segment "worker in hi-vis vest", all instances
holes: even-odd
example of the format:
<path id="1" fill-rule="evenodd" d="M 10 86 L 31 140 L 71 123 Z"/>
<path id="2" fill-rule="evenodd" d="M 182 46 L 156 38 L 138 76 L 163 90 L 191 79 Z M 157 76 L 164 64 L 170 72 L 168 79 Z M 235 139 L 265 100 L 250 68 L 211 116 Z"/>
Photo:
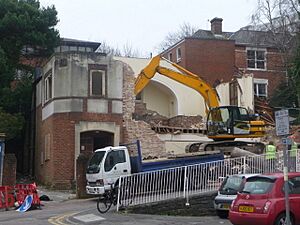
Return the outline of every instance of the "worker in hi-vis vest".
<path id="1" fill-rule="evenodd" d="M 291 146 L 291 150 L 289 150 L 288 159 L 288 165 L 289 171 L 295 172 L 296 170 L 296 162 L 297 154 L 298 146 L 296 142 L 294 141 L 293 141 Z"/>
<path id="2" fill-rule="evenodd" d="M 276 155 L 276 148 L 273 142 L 274 141 L 270 141 L 268 145 L 266 145 L 265 160 L 266 158 L 265 167 L 266 172 L 274 172 L 275 170 L 275 164 L 277 156 Z"/>

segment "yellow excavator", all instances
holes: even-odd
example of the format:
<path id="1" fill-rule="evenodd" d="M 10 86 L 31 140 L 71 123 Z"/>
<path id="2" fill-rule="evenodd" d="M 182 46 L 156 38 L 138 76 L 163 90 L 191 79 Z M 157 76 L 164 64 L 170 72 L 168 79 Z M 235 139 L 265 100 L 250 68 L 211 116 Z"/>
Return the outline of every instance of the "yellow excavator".
<path id="1" fill-rule="evenodd" d="M 256 138 L 265 136 L 265 125 L 264 121 L 257 120 L 257 117 L 249 114 L 246 108 L 235 106 L 220 106 L 218 94 L 212 86 L 195 74 L 176 64 L 158 55 L 154 57 L 146 67 L 139 74 L 135 82 L 135 87 L 134 91 L 136 95 L 140 93 L 155 75 L 157 73 L 167 77 L 195 90 L 204 98 L 207 116 L 207 137 L 215 141 L 205 145 L 205 148 L 210 147 L 210 149 L 216 146 L 239 146 L 243 148 L 250 143 L 243 141 L 234 141 L 235 138 Z M 160 65 L 162 60 L 167 62 L 177 69 L 175 70 L 171 69 Z M 264 146 L 260 143 L 258 147 L 261 151 Z"/>

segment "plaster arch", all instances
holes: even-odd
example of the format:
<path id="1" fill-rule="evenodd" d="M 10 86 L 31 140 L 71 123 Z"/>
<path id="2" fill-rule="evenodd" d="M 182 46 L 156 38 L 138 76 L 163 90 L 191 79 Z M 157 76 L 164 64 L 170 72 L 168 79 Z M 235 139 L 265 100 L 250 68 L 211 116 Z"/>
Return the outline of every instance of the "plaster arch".
<path id="1" fill-rule="evenodd" d="M 160 82 L 159 82 L 155 80 L 151 80 L 148 85 L 144 88 L 141 94 L 141 99 L 146 105 L 147 109 L 155 111 L 164 116 L 168 117 L 168 118 L 176 116 L 178 113 L 178 99 L 175 92 L 169 87 Z"/>

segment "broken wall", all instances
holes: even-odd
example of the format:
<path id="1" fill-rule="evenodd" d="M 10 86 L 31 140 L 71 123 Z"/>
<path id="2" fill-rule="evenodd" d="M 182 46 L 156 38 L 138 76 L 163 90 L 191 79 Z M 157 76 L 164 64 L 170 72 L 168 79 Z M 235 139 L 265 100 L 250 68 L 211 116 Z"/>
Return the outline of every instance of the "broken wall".
<path id="1" fill-rule="evenodd" d="M 253 76 L 248 74 L 243 76 L 236 79 L 238 83 L 237 87 L 238 99 L 238 106 L 247 108 L 248 110 L 253 111 L 254 107 L 254 99 L 253 80 Z M 230 105 L 230 82 L 225 82 L 227 83 L 222 83 L 217 86 L 216 89 L 218 94 L 220 98 L 220 105 L 223 106 Z"/>
<path id="2" fill-rule="evenodd" d="M 135 80 L 134 73 L 128 65 L 124 63 L 123 66 L 123 127 L 123 139 L 125 143 L 131 143 L 137 141 L 135 140 L 140 140 L 141 144 L 142 152 L 142 158 L 155 157 L 165 157 L 166 153 L 165 144 L 151 128 L 149 124 L 143 121 L 135 121 L 132 117 L 135 110 L 135 103 L 134 84 Z"/>

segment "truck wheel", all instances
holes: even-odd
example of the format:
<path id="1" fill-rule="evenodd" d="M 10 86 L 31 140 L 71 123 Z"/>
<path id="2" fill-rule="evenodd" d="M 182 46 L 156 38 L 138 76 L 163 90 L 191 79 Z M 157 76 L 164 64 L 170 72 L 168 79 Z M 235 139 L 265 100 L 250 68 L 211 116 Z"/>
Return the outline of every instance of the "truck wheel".
<path id="1" fill-rule="evenodd" d="M 229 212 L 224 210 L 217 210 L 217 214 L 219 218 L 225 219 L 229 217 L 228 216 Z"/>

